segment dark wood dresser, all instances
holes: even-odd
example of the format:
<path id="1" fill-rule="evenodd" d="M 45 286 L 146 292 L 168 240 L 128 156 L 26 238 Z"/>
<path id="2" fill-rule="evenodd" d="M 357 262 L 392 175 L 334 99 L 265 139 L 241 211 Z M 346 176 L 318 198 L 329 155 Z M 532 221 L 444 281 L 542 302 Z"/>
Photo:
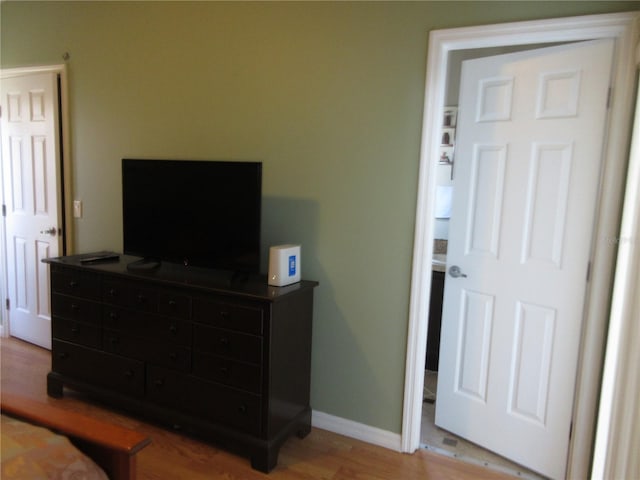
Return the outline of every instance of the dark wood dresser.
<path id="1" fill-rule="evenodd" d="M 127 269 L 138 257 L 122 256 L 108 263 L 81 264 L 82 255 L 45 259 L 50 266 L 52 317 L 52 369 L 47 378 L 48 395 L 62 397 L 64 386 L 88 393 L 107 403 L 211 442 L 250 458 L 253 468 L 267 473 L 276 466 L 279 448 L 290 435 L 306 436 L 310 430 L 311 411 L 309 402 L 313 296 L 317 282 L 304 281 L 285 287 L 269 287 L 264 276 L 236 278 L 209 270 L 164 263 L 156 269 Z"/>

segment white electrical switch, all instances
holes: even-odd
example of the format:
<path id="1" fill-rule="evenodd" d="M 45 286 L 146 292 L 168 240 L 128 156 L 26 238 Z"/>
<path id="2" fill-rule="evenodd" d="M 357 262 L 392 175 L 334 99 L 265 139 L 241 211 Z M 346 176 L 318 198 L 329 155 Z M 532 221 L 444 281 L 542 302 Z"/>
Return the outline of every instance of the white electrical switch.
<path id="1" fill-rule="evenodd" d="M 73 203 L 73 216 L 76 218 L 82 218 L 82 204 L 81 200 L 74 200 Z"/>

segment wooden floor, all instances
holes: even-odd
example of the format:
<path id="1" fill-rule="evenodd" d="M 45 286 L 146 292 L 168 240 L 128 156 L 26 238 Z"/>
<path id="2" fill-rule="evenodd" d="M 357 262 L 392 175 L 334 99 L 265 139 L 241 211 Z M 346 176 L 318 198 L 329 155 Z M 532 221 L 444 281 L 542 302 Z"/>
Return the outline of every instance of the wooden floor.
<path id="1" fill-rule="evenodd" d="M 274 480 L 305 479 L 344 480 L 457 479 L 514 479 L 509 476 L 422 450 L 411 455 L 399 453 L 316 428 L 304 439 L 290 438 L 281 449 L 277 467 L 268 475 L 252 470 L 248 459 L 230 454 L 211 445 L 196 441 L 173 431 L 168 431 L 92 402 L 81 395 L 67 390 L 63 399 L 53 399 L 46 396 L 46 377 L 51 365 L 50 352 L 13 338 L 0 339 L 1 359 L 1 390 L 28 396 L 67 409 L 80 412 L 137 430 L 152 438 L 152 444 L 138 454 L 138 479 L 143 480 L 186 480 L 215 479 L 236 480 L 269 479 Z"/>

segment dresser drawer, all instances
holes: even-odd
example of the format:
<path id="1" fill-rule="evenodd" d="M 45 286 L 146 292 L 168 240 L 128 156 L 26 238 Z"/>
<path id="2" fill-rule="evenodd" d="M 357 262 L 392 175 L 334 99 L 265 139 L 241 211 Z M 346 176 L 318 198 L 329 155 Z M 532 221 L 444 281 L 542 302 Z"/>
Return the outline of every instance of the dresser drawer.
<path id="1" fill-rule="evenodd" d="M 213 381 L 255 393 L 261 393 L 261 366 L 235 361 L 222 357 L 203 353 L 196 350 L 193 354 L 193 374 L 204 379 Z"/>
<path id="2" fill-rule="evenodd" d="M 262 337 L 244 334 L 232 331 L 195 324 L 194 327 L 194 349 L 203 352 L 258 365 L 262 363 Z"/>
<path id="3" fill-rule="evenodd" d="M 101 331 L 98 326 L 61 318 L 54 317 L 52 321 L 52 337 L 55 339 L 65 340 L 71 342 L 91 347 L 97 348 L 101 348 Z"/>
<path id="4" fill-rule="evenodd" d="M 75 297 L 58 294 L 53 294 L 51 301 L 52 315 L 58 317 L 73 320 L 79 322 L 90 323 L 98 325 L 100 324 L 102 306 L 98 303 L 91 301 Z"/>
<path id="5" fill-rule="evenodd" d="M 103 386 L 127 395 L 140 396 L 144 395 L 144 366 L 142 362 L 132 359 L 114 355 L 54 339 L 52 343 L 52 371 L 82 381 Z"/>
<path id="6" fill-rule="evenodd" d="M 261 434 L 261 396 L 241 391 L 215 383 L 193 378 L 189 386 L 190 393 L 189 406 L 195 413 L 209 420 L 256 435 Z"/>
<path id="7" fill-rule="evenodd" d="M 208 382 L 191 376 L 185 375 L 156 366 L 149 366 L 147 373 L 147 398 L 156 403 L 180 409 L 186 413 L 199 416 L 207 420 L 226 425 L 253 434 L 259 434 L 261 430 L 261 423 L 260 396 L 244 392 L 212 382 Z"/>
<path id="8" fill-rule="evenodd" d="M 95 300 L 99 300 L 101 295 L 100 280 L 100 276 L 94 273 L 67 268 L 53 265 L 51 269 L 51 290 L 54 292 Z"/>
<path id="9" fill-rule="evenodd" d="M 158 297 L 157 288 L 142 286 L 136 283 L 126 282 L 113 279 L 108 279 L 104 278 L 102 285 L 102 300 L 106 303 L 134 309 L 145 312 L 157 312 L 158 308 Z"/>
<path id="10" fill-rule="evenodd" d="M 187 347 L 165 342 L 161 342 L 138 336 L 133 335 L 128 332 L 105 329 L 103 333 L 103 349 L 108 352 L 141 360 L 147 362 L 157 363 L 167 367 L 187 372 L 191 370 L 191 349 Z"/>
<path id="11" fill-rule="evenodd" d="M 193 321 L 222 328 L 244 332 L 256 335 L 262 335 L 263 331 L 263 309 L 259 307 L 240 305 L 201 298 L 194 298 L 193 303 Z"/>
<path id="12" fill-rule="evenodd" d="M 109 305 L 103 307 L 103 326 L 108 329 L 124 331 L 147 338 L 153 338 L 176 343 L 183 345 L 191 345 L 192 339 L 192 323 L 174 318 L 145 313 Z"/>
<path id="13" fill-rule="evenodd" d="M 187 320 L 190 319 L 191 311 L 191 296 L 168 290 L 161 290 L 158 295 L 158 313 L 165 316 Z"/>
<path id="14" fill-rule="evenodd" d="M 155 403 L 183 410 L 189 399 L 190 392 L 188 389 L 188 375 L 174 370 L 170 370 L 156 365 L 147 365 L 146 386 L 146 397 Z"/>
<path id="15" fill-rule="evenodd" d="M 146 314 L 113 305 L 104 305 L 102 312 L 102 324 L 105 329 L 118 330 L 123 330 L 138 335 L 142 335 L 145 333 L 146 325 L 145 318 Z"/>

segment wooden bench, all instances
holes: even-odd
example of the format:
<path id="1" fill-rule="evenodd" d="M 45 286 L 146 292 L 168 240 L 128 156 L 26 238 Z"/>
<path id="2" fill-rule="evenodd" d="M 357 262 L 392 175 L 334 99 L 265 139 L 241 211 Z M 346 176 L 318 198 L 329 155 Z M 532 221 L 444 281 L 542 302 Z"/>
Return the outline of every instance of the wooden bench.
<path id="1" fill-rule="evenodd" d="M 112 480 L 136 480 L 136 454 L 142 449 L 151 443 L 150 439 L 144 435 L 132 429 L 109 423 L 75 412 L 64 410 L 53 405 L 10 393 L 3 392 L 1 396 L 1 409 L 2 413 L 29 423 L 47 428 L 65 436 L 79 449 L 99 465 Z"/>

